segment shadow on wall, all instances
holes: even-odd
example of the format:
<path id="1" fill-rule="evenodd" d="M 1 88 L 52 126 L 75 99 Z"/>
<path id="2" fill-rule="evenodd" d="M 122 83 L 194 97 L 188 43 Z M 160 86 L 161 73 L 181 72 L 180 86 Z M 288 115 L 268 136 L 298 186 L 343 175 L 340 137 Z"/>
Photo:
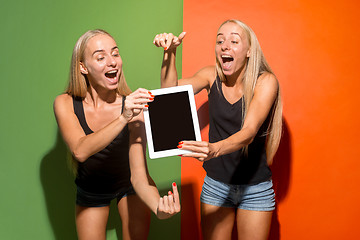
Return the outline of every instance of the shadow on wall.
<path id="1" fill-rule="evenodd" d="M 207 126 L 209 125 L 209 103 L 210 102 L 206 101 L 199 107 L 197 111 L 199 123 L 200 130 L 202 130 Z"/>
<path id="2" fill-rule="evenodd" d="M 46 204 L 48 216 L 54 235 L 55 239 L 65 239 L 69 240 L 77 238 L 75 222 L 75 209 L 76 187 L 74 181 L 74 177 L 67 163 L 68 151 L 66 146 L 62 139 L 61 135 L 58 130 L 57 134 L 55 146 L 46 154 L 42 160 L 40 168 L 40 177 L 43 188 Z M 121 222 L 116 209 L 116 203 L 112 201 L 107 230 L 116 229 L 118 236 L 121 236 Z"/>
<path id="3" fill-rule="evenodd" d="M 76 190 L 74 182 L 74 177 L 67 165 L 67 149 L 58 130 L 57 134 L 55 146 L 43 157 L 40 168 L 40 177 L 43 188 L 49 220 L 51 224 L 55 239 L 77 239 L 75 224 L 75 202 Z"/>
<path id="4" fill-rule="evenodd" d="M 60 132 L 58 130 L 55 145 L 42 159 L 40 167 L 40 177 L 45 197 L 48 216 L 54 235 L 54 239 L 61 240 L 66 239 L 68 240 L 77 239 L 75 220 L 75 209 L 76 187 L 74 181 L 74 177 L 68 166 L 67 161 L 68 150 L 62 139 Z M 175 233 L 175 234 L 180 235 L 178 228 L 178 224 L 180 223 L 180 214 L 167 220 L 159 220 L 152 214 L 149 237 L 149 239 L 157 239 L 161 231 L 161 236 L 170 236 Z M 111 202 L 110 208 L 110 212 L 107 226 L 107 230 L 115 230 L 119 240 L 122 237 L 121 222 L 117 209 L 116 200 Z M 159 190 L 163 196 L 169 189 Z"/>
<path id="5" fill-rule="evenodd" d="M 289 182 L 291 178 L 291 134 L 287 123 L 284 118 L 283 125 L 283 134 L 281 140 L 280 145 L 275 157 L 273 165 L 271 167 L 273 174 L 273 180 L 274 188 L 276 195 L 276 201 L 277 207 L 274 212 L 272 220 L 272 224 L 269 239 L 272 240 L 277 240 L 281 239 L 280 233 L 280 229 L 281 225 L 278 218 L 278 204 L 284 200 L 288 193 L 289 188 L 290 184 Z"/>
<path id="6" fill-rule="evenodd" d="M 182 222 L 181 229 L 181 239 L 192 240 L 202 239 L 201 231 L 200 226 L 198 223 L 200 222 L 199 215 L 195 213 L 198 211 L 196 206 L 199 199 L 196 195 L 196 192 L 194 187 L 195 183 L 191 183 L 187 184 L 183 184 L 181 185 L 182 191 L 183 196 L 187 196 L 181 199 L 182 201 L 181 203 L 183 207 L 182 208 L 182 213 L 181 213 L 185 218 L 186 216 L 186 222 Z"/>

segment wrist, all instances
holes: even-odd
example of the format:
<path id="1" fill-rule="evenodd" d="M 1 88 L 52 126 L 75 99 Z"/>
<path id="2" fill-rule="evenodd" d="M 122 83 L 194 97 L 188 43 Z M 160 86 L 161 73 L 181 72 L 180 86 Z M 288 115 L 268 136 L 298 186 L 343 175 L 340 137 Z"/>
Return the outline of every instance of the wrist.
<path id="1" fill-rule="evenodd" d="M 214 159 L 216 157 L 218 157 L 222 155 L 221 151 L 223 148 L 223 141 L 219 141 L 219 142 L 212 143 L 213 147 L 213 155 Z"/>
<path id="2" fill-rule="evenodd" d="M 119 117 L 120 124 L 121 123 L 125 125 L 129 123 L 128 122 L 131 120 L 128 120 L 122 113 Z"/>
<path id="3" fill-rule="evenodd" d="M 172 47 L 174 48 L 165 49 L 167 50 L 164 49 L 164 60 L 168 60 L 169 58 L 177 56 L 176 55 L 176 47 Z"/>

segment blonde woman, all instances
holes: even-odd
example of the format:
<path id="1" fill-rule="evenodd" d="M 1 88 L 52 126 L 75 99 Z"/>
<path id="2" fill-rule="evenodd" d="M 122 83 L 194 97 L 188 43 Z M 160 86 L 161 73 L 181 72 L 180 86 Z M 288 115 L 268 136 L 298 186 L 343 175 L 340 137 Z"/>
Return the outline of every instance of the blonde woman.
<path id="1" fill-rule="evenodd" d="M 196 94 L 203 89 L 207 89 L 209 102 L 209 142 L 184 141 L 180 142 L 178 147 L 193 152 L 182 156 L 193 157 L 202 161 L 206 174 L 201 195 L 201 222 L 204 239 L 231 239 L 232 230 L 235 222 L 238 230 L 238 239 L 267 239 L 271 223 L 272 213 L 275 207 L 275 196 L 272 186 L 270 165 L 278 147 L 282 129 L 282 106 L 278 81 L 268 65 L 265 59 L 255 34 L 246 24 L 237 20 L 227 20 L 219 27 L 216 37 L 216 65 L 204 67 L 191 77 L 178 80 L 175 64 L 176 49 L 181 43 L 185 35 L 185 31 L 177 37 L 170 33 L 158 34 L 154 40 L 154 45 L 165 48 L 161 76 L 161 87 L 168 87 L 178 85 L 191 84 Z"/>
<path id="2" fill-rule="evenodd" d="M 132 94 L 125 81 L 122 66 L 122 62 L 116 42 L 110 34 L 103 30 L 90 30 L 81 36 L 74 47 L 71 65 L 70 79 L 66 92 L 55 99 L 54 106 L 54 111 L 61 134 L 71 153 L 76 164 L 76 181 L 77 188 L 76 211 L 76 225 L 79 239 L 106 239 L 106 230 L 110 201 L 117 199 L 118 210 L 122 221 L 123 239 L 147 239 L 151 210 L 160 218 L 167 218 L 180 211 L 180 206 L 177 188 L 173 182 L 173 193 L 169 190 L 169 195 L 161 197 L 152 179 L 148 174 L 145 155 L 145 146 L 144 125 L 142 112 L 153 99 L 151 93 L 144 89 L 138 89 Z"/>

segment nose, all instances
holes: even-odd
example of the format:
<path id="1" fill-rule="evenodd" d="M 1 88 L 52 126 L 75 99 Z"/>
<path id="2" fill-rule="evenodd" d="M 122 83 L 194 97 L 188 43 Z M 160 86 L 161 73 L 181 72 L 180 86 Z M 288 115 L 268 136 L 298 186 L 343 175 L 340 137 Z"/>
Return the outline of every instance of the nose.
<path id="1" fill-rule="evenodd" d="M 221 44 L 221 48 L 223 51 L 228 50 L 230 49 L 230 45 L 228 41 L 224 41 L 222 45 Z"/>
<path id="2" fill-rule="evenodd" d="M 108 60 L 108 65 L 112 67 L 115 67 L 117 64 L 116 59 L 112 56 L 110 56 Z"/>

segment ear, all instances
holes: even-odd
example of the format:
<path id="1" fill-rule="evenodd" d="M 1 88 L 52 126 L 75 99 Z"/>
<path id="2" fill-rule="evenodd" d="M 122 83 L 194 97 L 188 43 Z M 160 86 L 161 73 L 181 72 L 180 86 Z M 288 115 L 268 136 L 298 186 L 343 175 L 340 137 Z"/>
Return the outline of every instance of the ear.
<path id="1" fill-rule="evenodd" d="M 250 57 L 251 49 L 250 47 L 247 52 L 247 57 L 249 58 Z"/>
<path id="2" fill-rule="evenodd" d="M 87 73 L 88 75 L 88 71 L 86 67 L 83 62 L 80 62 L 80 69 L 81 73 L 86 75 Z"/>

